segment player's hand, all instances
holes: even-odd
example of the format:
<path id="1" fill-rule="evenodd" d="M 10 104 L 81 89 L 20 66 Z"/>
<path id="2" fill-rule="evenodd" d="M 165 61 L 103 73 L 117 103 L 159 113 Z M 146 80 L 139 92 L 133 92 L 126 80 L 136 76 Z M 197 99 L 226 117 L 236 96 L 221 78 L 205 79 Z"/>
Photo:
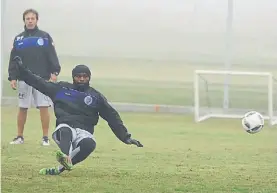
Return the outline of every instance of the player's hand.
<path id="1" fill-rule="evenodd" d="M 137 146 L 138 147 L 143 147 L 143 146 L 140 142 L 140 141 L 130 138 L 126 140 L 127 145 L 128 144 L 132 144 Z"/>
<path id="2" fill-rule="evenodd" d="M 12 89 L 15 90 L 17 89 L 17 81 L 15 80 L 11 80 L 10 83 Z"/>
<path id="3" fill-rule="evenodd" d="M 53 82 L 57 82 L 57 76 L 55 74 L 51 74 L 50 81 Z"/>

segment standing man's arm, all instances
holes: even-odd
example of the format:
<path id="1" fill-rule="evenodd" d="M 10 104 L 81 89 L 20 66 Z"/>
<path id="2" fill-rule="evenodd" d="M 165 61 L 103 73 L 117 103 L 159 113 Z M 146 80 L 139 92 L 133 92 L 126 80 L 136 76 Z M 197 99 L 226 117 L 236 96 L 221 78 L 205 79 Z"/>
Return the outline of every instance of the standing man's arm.
<path id="1" fill-rule="evenodd" d="M 10 82 L 11 88 L 15 90 L 17 86 L 16 84 L 17 82 L 17 75 L 18 77 L 17 71 L 16 64 L 13 59 L 17 54 L 16 52 L 15 43 L 15 38 L 14 40 L 12 50 L 11 49 L 9 62 L 8 73 L 9 75 L 8 79 Z"/>
<path id="2" fill-rule="evenodd" d="M 59 75 L 61 68 L 56 51 L 52 37 L 48 34 L 49 44 L 47 52 L 48 56 L 47 56 L 50 67 L 51 73 L 51 81 L 57 81 L 57 76 Z"/>

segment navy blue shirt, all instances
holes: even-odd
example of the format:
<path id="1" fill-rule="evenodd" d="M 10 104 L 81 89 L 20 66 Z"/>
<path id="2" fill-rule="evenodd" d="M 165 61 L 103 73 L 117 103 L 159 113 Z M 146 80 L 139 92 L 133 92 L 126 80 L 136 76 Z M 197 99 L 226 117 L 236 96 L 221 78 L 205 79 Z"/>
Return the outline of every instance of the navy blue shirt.
<path id="1" fill-rule="evenodd" d="M 13 47 L 11 51 L 8 71 L 9 75 L 9 80 L 17 80 L 18 78 L 16 69 L 16 65 L 14 64 L 13 59 L 16 56 L 20 56 L 25 65 L 26 63 L 28 67 L 33 73 L 45 79 L 49 79 L 52 73 L 59 74 L 61 69 L 52 38 L 47 32 L 40 30 L 36 27 L 35 29 L 29 30 L 25 28 L 25 31 L 19 34 L 14 38 Z"/>
<path id="2" fill-rule="evenodd" d="M 127 129 L 124 125 L 122 120 L 118 112 L 109 104 L 107 100 L 100 92 L 95 89 L 91 87 L 82 92 L 77 90 L 76 89 L 74 84 L 66 82 L 60 82 L 56 83 L 50 82 L 34 74 L 26 68 L 20 68 L 20 78 L 28 84 L 44 94 L 50 97 L 54 104 L 54 110 L 56 118 L 56 126 L 63 123 L 70 125 L 71 127 L 78 128 L 85 130 L 93 134 L 94 132 L 94 126 L 98 124 L 99 116 L 106 120 L 108 124 L 114 133 L 122 142 L 126 143 L 126 140 L 130 138 L 131 134 L 128 133 Z"/>

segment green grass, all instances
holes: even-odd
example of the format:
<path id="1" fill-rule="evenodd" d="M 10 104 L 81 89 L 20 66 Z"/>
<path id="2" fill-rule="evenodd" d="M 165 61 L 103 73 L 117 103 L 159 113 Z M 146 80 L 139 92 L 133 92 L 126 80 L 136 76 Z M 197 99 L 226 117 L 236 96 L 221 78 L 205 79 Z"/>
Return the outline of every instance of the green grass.
<path id="1" fill-rule="evenodd" d="M 277 191 L 276 146 L 277 129 L 265 127 L 260 133 L 253 135 L 248 134 L 241 129 L 240 120 L 209 120 L 196 125 L 189 116 L 164 114 L 145 114 L 125 113 L 121 114 L 134 138 L 138 139 L 146 146 L 142 148 L 137 148 L 133 146 L 127 146 L 119 141 L 102 120 L 96 128 L 95 134 L 97 142 L 97 147 L 95 151 L 87 160 L 76 166 L 72 172 L 66 172 L 59 176 L 39 176 L 38 171 L 43 167 L 56 166 L 54 153 L 57 148 L 53 141 L 50 147 L 40 147 L 41 133 L 38 110 L 30 110 L 25 133 L 25 144 L 16 146 L 8 145 L 9 141 L 14 137 L 16 130 L 16 124 L 15 119 L 16 109 L 4 107 L 2 113 L 2 193 L 41 192 L 50 193 L 72 192 L 85 193 L 89 192 L 100 193 L 179 193 L 183 192 L 208 193 L 232 193 L 237 192 L 244 193 L 271 193 Z M 51 124 L 54 125 L 54 119 Z"/>

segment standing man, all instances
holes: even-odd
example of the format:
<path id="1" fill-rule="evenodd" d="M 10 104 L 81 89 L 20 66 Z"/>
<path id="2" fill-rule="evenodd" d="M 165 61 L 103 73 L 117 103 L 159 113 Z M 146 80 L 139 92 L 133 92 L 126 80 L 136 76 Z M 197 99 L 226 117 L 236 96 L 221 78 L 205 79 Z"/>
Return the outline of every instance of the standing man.
<path id="1" fill-rule="evenodd" d="M 37 25 L 39 15 L 37 11 L 33 9 L 28 9 L 23 13 L 24 31 L 15 37 L 13 44 L 13 48 L 10 55 L 9 69 L 8 69 L 10 85 L 15 91 L 18 87 L 19 109 L 17 119 L 17 135 L 10 144 L 23 144 L 24 142 L 23 132 L 26 121 L 28 108 L 30 108 L 33 98 L 36 106 L 40 111 L 41 124 L 43 132 L 42 145 L 49 145 L 48 133 L 49 129 L 50 118 L 48 110 L 51 104 L 51 100 L 46 96 L 32 87 L 28 85 L 23 81 L 19 79 L 17 74 L 16 65 L 12 59 L 16 56 L 20 56 L 24 63 L 28 64 L 28 68 L 37 75 L 47 80 L 55 82 L 60 71 L 60 66 L 52 38 L 48 33 L 39 29 Z"/>

